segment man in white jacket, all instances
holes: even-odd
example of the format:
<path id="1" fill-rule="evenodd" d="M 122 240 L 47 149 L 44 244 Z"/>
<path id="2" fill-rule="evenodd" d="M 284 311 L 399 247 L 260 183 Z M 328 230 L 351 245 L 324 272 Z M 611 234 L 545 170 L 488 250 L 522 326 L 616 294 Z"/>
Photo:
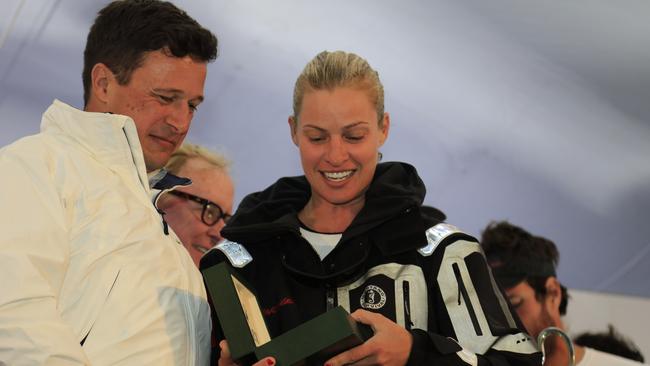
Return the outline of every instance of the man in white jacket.
<path id="1" fill-rule="evenodd" d="M 188 181 L 156 174 L 183 141 L 196 108 L 202 100 L 207 63 L 216 57 L 217 38 L 181 10 L 169 3 L 152 0 L 115 1 L 101 10 L 90 31 L 84 55 L 84 111 L 55 100 L 42 117 L 41 133 L 24 138 L 0 150 L 0 204 L 0 365 L 150 365 L 203 365 L 208 363 L 210 347 L 210 315 L 202 280 L 190 257 L 173 233 L 169 231 L 150 198 L 149 178 L 154 176 L 158 189 L 168 189 Z"/>

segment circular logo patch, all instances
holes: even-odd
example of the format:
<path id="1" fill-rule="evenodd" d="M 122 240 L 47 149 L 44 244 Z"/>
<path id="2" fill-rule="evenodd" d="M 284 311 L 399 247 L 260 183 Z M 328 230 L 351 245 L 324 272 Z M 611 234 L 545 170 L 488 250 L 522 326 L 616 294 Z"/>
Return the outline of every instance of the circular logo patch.
<path id="1" fill-rule="evenodd" d="M 382 289 L 377 286 L 373 285 L 369 285 L 365 288 L 360 300 L 360 304 L 362 308 L 369 309 L 380 309 L 385 305 L 386 301 L 386 294 Z"/>

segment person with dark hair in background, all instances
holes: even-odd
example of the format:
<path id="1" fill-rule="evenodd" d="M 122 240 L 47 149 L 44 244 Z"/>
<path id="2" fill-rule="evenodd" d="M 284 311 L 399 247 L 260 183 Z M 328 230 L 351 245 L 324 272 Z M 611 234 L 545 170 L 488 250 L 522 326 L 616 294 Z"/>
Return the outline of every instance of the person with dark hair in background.
<path id="1" fill-rule="evenodd" d="M 554 327 L 565 330 L 561 316 L 566 314 L 569 295 L 566 288 L 557 279 L 556 270 L 559 260 L 559 253 L 554 243 L 546 238 L 535 236 L 520 227 L 503 221 L 490 223 L 482 233 L 481 244 L 496 281 L 505 291 L 509 301 L 518 314 L 529 334 L 536 338 L 545 328 Z M 576 364 L 581 366 L 608 365 L 637 365 L 635 362 L 593 349 L 578 345 L 574 342 Z M 545 344 L 546 354 L 544 366 L 566 366 L 569 358 L 569 349 L 561 337 L 549 337 Z"/>
<path id="2" fill-rule="evenodd" d="M 202 258 L 202 269 L 224 262 L 232 266 L 255 288 L 271 337 L 275 337 L 339 305 L 351 313 L 355 319 L 372 327 L 374 335 L 363 344 L 341 353 L 326 361 L 327 365 L 539 365 L 541 357 L 491 278 L 479 245 L 474 238 L 443 222 L 444 214 L 434 209 L 422 207 L 426 189 L 414 166 L 398 162 L 379 163 L 379 149 L 387 139 L 390 125 L 389 115 L 384 112 L 384 91 L 377 72 L 361 56 L 341 51 L 324 51 L 310 61 L 296 81 L 294 92 L 294 112 L 288 121 L 291 139 L 299 150 L 304 176 L 281 178 L 266 190 L 248 195 L 221 233 L 226 239 Z M 221 346 L 214 350 L 221 366 L 234 365 L 219 325 L 212 327 Z"/>
<path id="3" fill-rule="evenodd" d="M 583 347 L 587 347 L 633 360 L 643 363 L 644 361 L 644 357 L 634 343 L 616 331 L 614 327 L 610 324 L 607 332 L 597 333 L 592 333 L 588 332 L 582 333 L 574 337 L 574 343 Z"/>
<path id="4" fill-rule="evenodd" d="M 110 3 L 100 11 L 87 37 L 83 67 L 84 110 L 79 110 L 57 100 L 44 112 L 40 133 L 20 140 L 0 150 L 0 201 L 5 209 L 0 214 L 0 365 L 102 365 L 117 364 L 140 365 L 205 365 L 209 360 L 211 327 L 209 306 L 201 277 L 185 249 L 165 233 L 163 220 L 151 201 L 150 179 L 161 189 L 187 184 L 187 180 L 165 175 L 160 170 L 184 139 L 197 106 L 202 102 L 207 63 L 217 57 L 217 38 L 172 3 L 153 0 L 125 0 Z"/>

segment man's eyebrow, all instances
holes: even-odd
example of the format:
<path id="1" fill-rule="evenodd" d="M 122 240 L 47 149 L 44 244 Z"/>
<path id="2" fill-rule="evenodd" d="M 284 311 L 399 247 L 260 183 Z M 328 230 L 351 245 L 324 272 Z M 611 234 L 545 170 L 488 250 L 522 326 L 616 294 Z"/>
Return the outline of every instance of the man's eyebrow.
<path id="1" fill-rule="evenodd" d="M 180 95 L 184 95 L 184 93 L 182 90 L 171 88 L 153 88 L 152 90 L 153 92 L 162 93 L 168 93 Z"/>
<path id="2" fill-rule="evenodd" d="M 151 90 L 156 93 L 167 93 L 174 94 L 174 96 L 185 96 L 185 92 L 181 90 L 173 88 L 155 88 Z M 200 95 L 196 97 L 191 99 L 191 100 L 195 100 L 199 102 L 199 103 L 203 102 L 204 98 L 204 95 Z"/>

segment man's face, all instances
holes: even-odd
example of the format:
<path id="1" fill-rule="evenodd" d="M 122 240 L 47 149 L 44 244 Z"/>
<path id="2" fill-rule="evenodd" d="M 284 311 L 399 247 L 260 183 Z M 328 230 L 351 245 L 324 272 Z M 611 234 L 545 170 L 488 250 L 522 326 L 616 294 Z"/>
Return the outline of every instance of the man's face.
<path id="1" fill-rule="evenodd" d="M 546 297 L 538 299 L 534 290 L 525 280 L 515 286 L 505 290 L 508 299 L 524 325 L 528 333 L 536 339 L 542 330 L 550 326 L 557 326 L 553 320 L 551 315 L 552 309 L 549 309 L 550 304 Z"/>
<path id="2" fill-rule="evenodd" d="M 225 224 L 222 218 L 213 226 L 206 225 L 201 219 L 203 206 L 197 202 L 168 194 L 161 200 L 160 207 L 165 213 L 165 219 L 189 252 L 193 260 L 198 266 L 200 259 L 205 252 L 222 240 L 220 232 Z M 177 175 L 190 178 L 193 183 L 187 187 L 179 188 L 178 190 L 206 199 L 215 203 L 227 214 L 232 214 L 234 187 L 231 178 L 220 169 L 198 158 L 191 158 L 181 168 Z"/>
<path id="3" fill-rule="evenodd" d="M 207 67 L 205 62 L 197 61 L 188 56 L 181 58 L 168 56 L 161 50 L 146 53 L 141 67 L 133 71 L 130 81 L 125 85 L 119 85 L 114 78 L 109 82 L 107 89 L 105 111 L 128 116 L 134 120 L 141 145 L 147 170 L 149 172 L 164 166 L 172 154 L 181 144 L 188 131 L 195 109 L 202 101 Z"/>

